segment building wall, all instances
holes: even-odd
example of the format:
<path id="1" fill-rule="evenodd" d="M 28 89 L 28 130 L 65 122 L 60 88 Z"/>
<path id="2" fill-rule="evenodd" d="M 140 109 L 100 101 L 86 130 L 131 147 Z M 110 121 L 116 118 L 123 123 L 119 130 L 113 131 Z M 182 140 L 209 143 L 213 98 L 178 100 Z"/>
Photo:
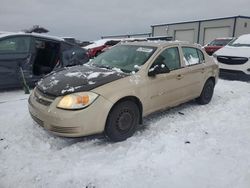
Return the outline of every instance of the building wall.
<path id="1" fill-rule="evenodd" d="M 152 28 L 152 35 L 155 36 L 169 36 L 173 37 L 174 40 L 176 40 L 175 33 L 176 35 L 176 31 L 181 31 L 194 30 L 194 39 L 198 38 L 197 37 L 198 31 L 198 23 L 192 22 L 192 23 L 174 24 L 166 25 L 156 26 Z M 195 42 L 197 41 L 192 41 Z"/>
<path id="2" fill-rule="evenodd" d="M 151 36 L 151 33 L 141 33 L 139 34 L 131 34 L 119 35 L 115 35 L 103 36 L 100 38 L 104 39 L 115 38 L 119 39 L 124 38 L 146 38 Z"/>
<path id="3" fill-rule="evenodd" d="M 181 32 L 181 30 L 184 34 L 186 30 L 187 32 L 191 30 L 193 30 L 193 38 L 191 39 L 187 39 L 187 41 L 194 43 L 198 42 L 197 41 L 198 33 L 198 24 L 199 23 L 195 22 L 192 23 L 179 24 L 173 25 L 169 25 L 168 30 L 168 34 L 169 36 L 173 36 L 174 41 L 175 40 L 179 40 L 181 39 L 177 38 L 177 32 Z"/>
<path id="4" fill-rule="evenodd" d="M 237 18 L 236 23 L 235 35 L 236 37 L 241 35 L 244 34 L 250 34 L 250 19 L 244 18 Z"/>
<path id="5" fill-rule="evenodd" d="M 232 17 L 231 19 L 227 19 L 217 20 L 207 21 L 201 22 L 200 26 L 200 30 L 199 43 L 203 45 L 209 41 L 207 41 L 205 40 L 206 36 L 205 35 L 206 30 L 214 28 L 221 29 L 219 28 L 225 29 L 223 28 L 228 28 L 228 36 L 223 35 L 220 36 L 218 32 L 218 35 L 214 37 L 216 38 L 221 37 L 229 37 L 233 36 L 234 23 L 234 19 Z"/>
<path id="6" fill-rule="evenodd" d="M 152 36 L 168 36 L 169 35 L 166 29 L 168 28 L 168 25 L 165 25 L 161 26 L 154 26 L 156 27 L 152 26 Z"/>
<path id="7" fill-rule="evenodd" d="M 250 33 L 250 18 L 242 16 L 238 16 L 234 17 L 231 17 L 219 19 L 203 20 L 199 21 L 179 23 L 158 25 L 152 26 L 152 37 L 162 36 L 166 36 L 171 37 L 175 40 L 183 40 L 188 41 L 192 43 L 198 43 L 204 45 L 209 42 L 215 38 L 222 37 L 227 37 L 240 36 L 240 35 Z M 151 33 L 141 33 L 137 34 L 133 34 L 106 36 L 100 38 L 143 38 L 150 37 Z"/>
<path id="8" fill-rule="evenodd" d="M 185 35 L 185 30 L 188 31 L 193 30 L 194 32 L 194 36 L 195 37 L 186 39 L 186 40 L 194 43 L 198 43 L 202 45 L 206 44 L 207 43 L 215 38 L 222 37 L 229 37 L 238 36 L 243 34 L 250 33 L 250 19 L 239 16 L 237 17 L 231 17 L 223 19 L 216 19 L 200 21 L 181 23 L 161 25 L 158 25 L 152 26 L 152 35 L 155 36 L 171 36 L 175 41 L 176 37 L 177 36 L 175 36 L 178 31 L 179 36 L 180 35 L 179 31 L 183 31 L 183 35 Z M 189 35 L 186 32 L 186 36 L 190 36 L 190 32 Z M 180 36 L 178 37 L 181 38 Z"/>

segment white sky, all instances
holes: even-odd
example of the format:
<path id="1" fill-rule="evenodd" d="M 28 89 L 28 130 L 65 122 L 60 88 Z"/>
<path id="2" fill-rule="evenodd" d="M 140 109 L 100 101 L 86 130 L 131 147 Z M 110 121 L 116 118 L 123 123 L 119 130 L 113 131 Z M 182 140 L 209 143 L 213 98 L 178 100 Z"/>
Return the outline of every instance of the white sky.
<path id="1" fill-rule="evenodd" d="M 235 1 L 229 0 L 188 0 L 184 1 L 176 0 L 104 0 L 93 0 L 89 1 L 79 0 L 0 0 L 0 31 L 18 31 L 32 27 L 34 25 L 40 25 L 50 30 L 50 35 L 65 36 L 72 36 L 82 40 L 94 40 L 106 35 L 114 35 L 151 32 L 150 26 L 155 24 L 205 19 L 241 15 L 250 16 L 249 10 L 250 0 L 239 0 Z"/>

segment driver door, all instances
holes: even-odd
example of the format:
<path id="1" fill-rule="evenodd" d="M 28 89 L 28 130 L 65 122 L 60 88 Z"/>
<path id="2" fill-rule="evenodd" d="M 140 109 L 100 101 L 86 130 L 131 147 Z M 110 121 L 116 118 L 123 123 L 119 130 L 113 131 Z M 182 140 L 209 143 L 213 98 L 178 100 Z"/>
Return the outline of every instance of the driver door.
<path id="1" fill-rule="evenodd" d="M 169 107 L 174 106 L 180 103 L 183 99 L 183 87 L 189 83 L 185 82 L 184 76 L 185 72 L 182 67 L 180 58 L 179 47 L 177 46 L 175 47 L 171 47 L 163 50 L 150 67 L 149 71 L 157 64 L 161 66 L 166 65 L 170 71 L 169 73 L 164 73 L 153 76 L 148 77 L 149 86 L 148 91 L 148 100 L 150 108 L 149 113 L 153 112 Z"/>

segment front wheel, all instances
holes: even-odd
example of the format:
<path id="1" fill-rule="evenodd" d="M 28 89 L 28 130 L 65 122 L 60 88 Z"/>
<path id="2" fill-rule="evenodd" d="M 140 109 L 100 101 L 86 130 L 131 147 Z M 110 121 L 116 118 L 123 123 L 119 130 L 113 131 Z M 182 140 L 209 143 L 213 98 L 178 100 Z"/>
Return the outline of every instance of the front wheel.
<path id="1" fill-rule="evenodd" d="M 207 80 L 203 88 L 201 95 L 196 99 L 197 103 L 204 105 L 204 104 L 208 104 L 211 100 L 213 95 L 214 89 L 215 84 L 214 83 L 210 78 L 209 80 Z"/>
<path id="2" fill-rule="evenodd" d="M 133 135 L 135 131 L 137 125 L 139 124 L 140 114 L 138 107 L 134 102 L 130 101 L 124 101 L 115 105 L 108 116 L 105 129 L 105 134 L 111 141 L 115 141 L 116 142 L 125 140 Z"/>

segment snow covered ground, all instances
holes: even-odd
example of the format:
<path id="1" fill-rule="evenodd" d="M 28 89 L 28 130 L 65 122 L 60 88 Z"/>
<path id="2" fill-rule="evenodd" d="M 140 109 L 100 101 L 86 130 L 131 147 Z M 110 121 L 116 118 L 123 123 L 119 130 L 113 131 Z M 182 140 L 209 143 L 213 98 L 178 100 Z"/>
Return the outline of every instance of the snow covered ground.
<path id="1" fill-rule="evenodd" d="M 45 131 L 32 121 L 29 115 L 27 107 L 27 100 L 28 96 L 19 91 L 0 93 L 0 188 L 31 188 L 35 187 L 54 188 L 79 188 L 90 187 L 101 188 L 140 187 L 145 188 L 149 187 L 192 188 L 250 188 L 250 83 L 234 81 L 219 80 L 212 103 L 201 107 L 193 101 L 162 113 L 156 114 L 144 119 L 144 128 L 138 130 L 134 136 L 126 141 L 119 143 L 110 143 L 102 139 L 73 139 L 57 137 Z"/>

